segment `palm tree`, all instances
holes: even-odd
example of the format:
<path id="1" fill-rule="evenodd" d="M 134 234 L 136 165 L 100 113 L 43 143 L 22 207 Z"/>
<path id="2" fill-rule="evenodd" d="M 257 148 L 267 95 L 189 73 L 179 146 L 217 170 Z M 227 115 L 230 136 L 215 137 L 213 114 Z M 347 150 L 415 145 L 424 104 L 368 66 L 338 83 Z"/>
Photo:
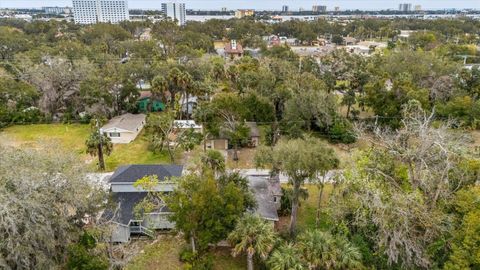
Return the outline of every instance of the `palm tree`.
<path id="1" fill-rule="evenodd" d="M 319 230 L 309 230 L 298 237 L 298 246 L 305 261 L 307 262 L 309 269 L 358 269 L 361 265 L 361 255 L 358 249 L 349 242 L 345 237 L 338 235 L 333 235 L 328 232 L 324 232 Z"/>
<path id="2" fill-rule="evenodd" d="M 108 155 L 112 152 L 113 146 L 110 138 L 104 134 L 101 133 L 98 126 L 98 121 L 97 121 L 96 128 L 92 128 L 92 132 L 88 138 L 87 137 L 86 144 L 87 148 L 86 152 L 92 156 L 98 156 L 98 162 L 100 170 L 105 170 L 104 154 Z"/>
<path id="3" fill-rule="evenodd" d="M 171 69 L 167 77 L 168 81 L 168 85 L 171 96 L 171 105 L 173 109 L 175 102 L 175 95 L 180 92 L 182 92 L 186 95 L 187 94 L 187 90 L 190 86 L 192 84 L 193 80 L 190 74 L 186 72 L 184 72 L 177 68 L 172 68 L 174 69 Z"/>
<path id="4" fill-rule="evenodd" d="M 342 237 L 338 238 L 337 236 L 336 243 L 337 249 L 339 253 L 337 256 L 337 269 L 357 269 L 361 268 L 361 261 L 362 257 L 359 249 L 350 242 L 346 238 Z"/>
<path id="5" fill-rule="evenodd" d="M 219 173 L 224 173 L 225 171 L 225 159 L 224 157 L 219 151 L 215 150 L 208 150 L 207 152 L 202 155 L 201 160 L 202 164 L 213 171 L 213 172 L 216 176 Z"/>
<path id="6" fill-rule="evenodd" d="M 247 266 L 248 270 L 253 270 L 253 259 L 254 255 L 260 255 L 264 260 L 273 247 L 276 240 L 275 234 L 272 225 L 268 223 L 257 215 L 245 214 L 238 222 L 234 230 L 230 234 L 228 238 L 229 242 L 231 242 L 234 247 L 232 251 L 232 255 L 235 256 L 245 251 L 247 255 Z"/>
<path id="7" fill-rule="evenodd" d="M 165 96 L 165 92 L 169 91 L 168 83 L 165 77 L 160 75 L 158 75 L 153 79 L 152 84 L 152 88 L 151 90 L 153 99 L 160 99 L 164 102 L 165 106 L 167 103 L 167 99 Z"/>
<path id="8" fill-rule="evenodd" d="M 293 244 L 289 243 L 289 244 L 282 245 L 271 254 L 269 259 L 267 263 L 269 267 L 269 269 L 274 270 L 301 270 L 305 269 L 305 267 L 298 252 L 298 248 Z"/>

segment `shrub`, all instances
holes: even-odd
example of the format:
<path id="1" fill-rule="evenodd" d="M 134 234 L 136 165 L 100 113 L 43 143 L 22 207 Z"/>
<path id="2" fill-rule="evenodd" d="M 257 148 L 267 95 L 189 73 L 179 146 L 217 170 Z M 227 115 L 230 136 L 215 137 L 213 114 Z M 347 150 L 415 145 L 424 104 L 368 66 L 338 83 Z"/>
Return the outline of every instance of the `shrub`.
<path id="1" fill-rule="evenodd" d="M 189 270 L 193 269 L 198 270 L 208 270 L 213 269 L 213 257 L 209 254 L 203 254 L 201 255 L 197 252 L 193 252 L 190 248 L 186 248 L 181 251 L 180 256 L 180 261 L 184 262 L 185 263 L 184 268 L 185 270 Z"/>
<path id="2" fill-rule="evenodd" d="M 72 244 L 68 247 L 68 254 L 67 269 L 84 270 L 105 270 L 109 268 L 109 264 L 108 260 L 104 254 L 100 251 L 96 250 L 96 239 L 92 235 L 87 232 L 84 232 L 80 239 L 78 243 Z"/>
<path id="3" fill-rule="evenodd" d="M 329 139 L 331 142 L 338 143 L 343 143 L 348 144 L 353 143 L 356 141 L 356 137 L 352 124 L 347 120 L 342 118 L 340 119 L 336 119 L 333 125 L 330 127 L 329 132 Z"/>

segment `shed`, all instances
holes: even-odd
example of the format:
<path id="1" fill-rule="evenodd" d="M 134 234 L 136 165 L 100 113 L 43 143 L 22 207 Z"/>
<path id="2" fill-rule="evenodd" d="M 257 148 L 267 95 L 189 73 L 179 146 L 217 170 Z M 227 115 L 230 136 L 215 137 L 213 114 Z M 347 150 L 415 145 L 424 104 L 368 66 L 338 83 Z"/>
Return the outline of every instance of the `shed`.
<path id="1" fill-rule="evenodd" d="M 249 139 L 249 145 L 252 147 L 256 147 L 259 145 L 260 139 L 260 132 L 259 130 L 256 122 L 246 122 L 246 125 L 250 128 Z"/>

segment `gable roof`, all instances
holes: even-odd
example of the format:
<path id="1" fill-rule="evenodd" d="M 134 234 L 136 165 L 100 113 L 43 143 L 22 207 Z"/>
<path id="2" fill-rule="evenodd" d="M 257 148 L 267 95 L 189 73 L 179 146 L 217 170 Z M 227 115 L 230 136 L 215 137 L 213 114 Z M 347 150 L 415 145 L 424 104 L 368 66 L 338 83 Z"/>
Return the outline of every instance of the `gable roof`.
<path id="1" fill-rule="evenodd" d="M 236 49 L 232 48 L 232 42 L 228 42 L 225 46 L 224 51 L 229 54 L 243 54 L 244 51 L 242 45 L 237 43 L 236 44 Z"/>
<path id="2" fill-rule="evenodd" d="M 128 225 L 131 220 L 135 220 L 134 211 L 134 207 L 142 200 L 147 196 L 147 192 L 121 192 L 117 193 L 112 193 L 109 207 L 102 213 L 101 219 L 107 221 L 111 220 L 121 224 Z M 163 206 L 158 212 L 170 212 L 167 206 Z"/>
<path id="3" fill-rule="evenodd" d="M 279 221 L 276 205 L 273 201 L 273 196 L 270 192 L 269 188 L 268 177 L 256 176 L 247 176 L 249 186 L 252 191 L 254 196 L 257 203 L 257 207 L 255 210 L 256 213 L 263 218 L 268 220 Z"/>
<path id="4" fill-rule="evenodd" d="M 146 99 L 147 98 L 151 98 L 152 95 L 151 91 L 146 90 L 144 91 L 140 91 L 140 97 L 139 95 L 138 100 Z"/>
<path id="5" fill-rule="evenodd" d="M 134 132 L 137 132 L 136 128 L 145 123 L 146 114 L 133 114 L 127 113 L 113 118 L 105 125 L 100 129 L 105 130 L 116 128 Z"/>
<path id="6" fill-rule="evenodd" d="M 117 169 L 114 174 L 110 177 L 109 182 L 112 183 L 133 183 L 139 179 L 149 175 L 157 175 L 160 182 L 166 179 L 164 178 L 175 176 L 181 176 L 183 170 L 183 166 L 179 165 L 128 165 L 126 166 L 122 166 Z"/>

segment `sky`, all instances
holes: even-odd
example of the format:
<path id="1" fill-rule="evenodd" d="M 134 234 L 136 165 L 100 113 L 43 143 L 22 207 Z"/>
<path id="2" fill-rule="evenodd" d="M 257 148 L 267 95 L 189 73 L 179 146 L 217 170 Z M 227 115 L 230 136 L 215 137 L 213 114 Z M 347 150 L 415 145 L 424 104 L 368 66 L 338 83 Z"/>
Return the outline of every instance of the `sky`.
<path id="1" fill-rule="evenodd" d="M 326 5 L 328 10 L 332 10 L 337 6 L 343 10 L 350 9 L 372 10 L 391 9 L 398 9 L 399 3 L 412 3 L 412 8 L 416 5 L 422 5 L 422 9 L 440 9 L 453 8 L 460 9 L 469 8 L 480 9 L 480 0 L 404 0 L 402 1 L 394 0 L 302 0 L 181 0 L 177 2 L 186 3 L 186 9 L 219 10 L 224 6 L 230 9 L 247 8 L 251 8 L 261 10 L 281 10 L 282 5 L 288 5 L 291 10 L 297 10 L 302 7 L 307 10 L 311 9 L 312 5 Z M 0 0 L 0 8 L 9 8 L 7 7 L 17 8 L 51 6 L 72 6 L 72 0 Z M 129 9 L 160 9 L 161 3 L 169 0 L 129 0 Z"/>

